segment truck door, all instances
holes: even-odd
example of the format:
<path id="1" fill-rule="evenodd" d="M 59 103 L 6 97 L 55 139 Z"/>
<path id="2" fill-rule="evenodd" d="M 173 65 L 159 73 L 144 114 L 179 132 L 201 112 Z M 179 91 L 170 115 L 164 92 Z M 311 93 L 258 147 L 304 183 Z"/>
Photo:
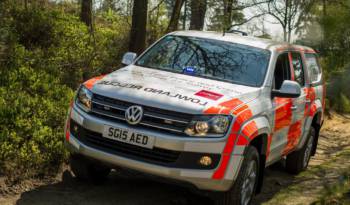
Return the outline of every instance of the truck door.
<path id="1" fill-rule="evenodd" d="M 292 80 L 298 82 L 301 87 L 301 93 L 300 97 L 292 99 L 292 104 L 291 108 L 292 112 L 292 118 L 290 126 L 288 131 L 287 138 L 287 143 L 284 149 L 284 154 L 288 154 L 289 152 L 294 150 L 298 143 L 300 138 L 303 134 L 304 130 L 304 123 L 305 119 L 304 118 L 306 96 L 305 87 L 306 89 L 305 77 L 304 66 L 302 57 L 299 52 L 291 52 L 289 57 L 292 65 Z"/>
<path id="2" fill-rule="evenodd" d="M 287 136 L 292 119 L 292 109 L 293 102 L 291 98 L 274 97 L 272 98 L 273 126 L 272 136 L 270 150 L 270 154 L 267 162 L 274 161 L 275 159 L 279 159 L 282 155 L 288 141 Z M 292 71 L 291 67 L 290 54 L 287 52 L 279 55 L 277 59 L 274 74 L 273 89 L 279 90 L 281 87 L 284 80 L 292 80 Z"/>

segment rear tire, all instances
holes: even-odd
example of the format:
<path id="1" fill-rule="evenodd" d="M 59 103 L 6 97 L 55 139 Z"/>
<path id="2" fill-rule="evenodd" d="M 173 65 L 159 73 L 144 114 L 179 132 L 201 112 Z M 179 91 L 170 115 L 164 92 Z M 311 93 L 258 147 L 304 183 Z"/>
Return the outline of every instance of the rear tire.
<path id="1" fill-rule="evenodd" d="M 259 154 L 256 148 L 252 146 L 248 146 L 247 148 L 242 166 L 237 178 L 231 189 L 226 192 L 220 193 L 215 200 L 215 205 L 247 205 L 251 204 L 252 199 L 255 193 L 258 182 L 259 176 L 259 167 L 260 163 Z"/>
<path id="2" fill-rule="evenodd" d="M 71 170 L 76 177 L 77 179 L 86 181 L 87 180 L 94 182 L 100 182 L 106 179 L 110 172 L 111 172 L 111 168 L 110 168 L 106 166 L 90 160 L 80 155 L 71 155 L 70 160 L 70 164 Z"/>
<path id="3" fill-rule="evenodd" d="M 314 140 L 316 135 L 316 131 L 314 127 L 311 126 L 307 139 L 305 143 L 301 149 L 293 152 L 288 155 L 287 154 L 286 165 L 286 171 L 292 174 L 298 174 L 306 169 L 309 163 L 314 145 Z"/>

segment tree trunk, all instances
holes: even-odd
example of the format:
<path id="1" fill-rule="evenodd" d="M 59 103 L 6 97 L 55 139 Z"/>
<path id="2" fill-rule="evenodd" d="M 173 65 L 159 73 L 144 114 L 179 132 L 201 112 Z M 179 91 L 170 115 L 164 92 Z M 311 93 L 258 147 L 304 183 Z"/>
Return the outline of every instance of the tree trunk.
<path id="1" fill-rule="evenodd" d="M 134 52 L 138 54 L 140 54 L 144 51 L 146 44 L 145 46 L 146 38 L 146 34 L 147 14 L 147 8 L 148 0 L 134 0 L 132 18 L 132 23 L 130 36 L 129 47 L 129 51 Z"/>
<path id="2" fill-rule="evenodd" d="M 175 3 L 172 13 L 171 17 L 167 30 L 167 32 L 171 32 L 177 30 L 178 28 L 178 24 L 180 16 L 181 9 L 184 2 L 184 0 L 176 0 Z"/>
<path id="3" fill-rule="evenodd" d="M 202 30 L 204 26 L 205 14 L 206 14 L 207 0 L 191 0 L 191 14 L 190 29 L 193 30 Z"/>
<path id="4" fill-rule="evenodd" d="M 83 21 L 91 30 L 92 28 L 92 0 L 82 0 L 81 9 L 81 21 Z"/>
<path id="5" fill-rule="evenodd" d="M 183 21 L 182 24 L 182 30 L 186 30 L 186 26 L 187 16 L 188 2 L 188 0 L 184 0 L 184 13 L 182 21 Z"/>
<path id="6" fill-rule="evenodd" d="M 224 16 L 223 20 L 224 25 L 223 27 L 225 33 L 226 31 L 231 29 L 232 23 L 232 13 L 234 0 L 224 0 Z"/>
<path id="7" fill-rule="evenodd" d="M 283 35 L 284 39 L 283 39 L 286 43 L 287 41 L 287 32 L 286 28 L 283 28 Z"/>
<path id="8" fill-rule="evenodd" d="M 289 30 L 288 33 L 288 37 L 287 42 L 290 43 L 291 43 L 291 38 L 292 30 Z"/>

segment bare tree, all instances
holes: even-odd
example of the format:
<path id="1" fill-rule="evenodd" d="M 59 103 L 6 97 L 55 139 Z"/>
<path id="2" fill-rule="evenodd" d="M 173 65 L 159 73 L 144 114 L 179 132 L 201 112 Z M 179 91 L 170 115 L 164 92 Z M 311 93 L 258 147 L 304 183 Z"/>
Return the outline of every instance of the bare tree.
<path id="1" fill-rule="evenodd" d="M 259 8 L 259 6 L 263 5 L 273 0 L 221 0 L 217 1 L 210 2 L 210 8 L 214 11 L 214 15 L 211 20 L 211 24 L 208 26 L 210 30 L 221 30 L 225 32 L 235 26 L 240 26 L 247 23 L 256 18 L 259 18 L 267 13 L 262 9 L 255 9 L 259 10 L 250 17 L 246 19 L 243 10 L 250 8 Z"/>
<path id="2" fill-rule="evenodd" d="M 129 46 L 129 50 L 138 54 L 143 53 L 141 52 L 145 49 L 146 43 L 146 34 L 147 14 L 148 0 L 134 0 L 133 6 L 132 21 L 130 37 Z"/>
<path id="3" fill-rule="evenodd" d="M 191 0 L 191 10 L 190 29 L 193 30 L 202 30 L 204 26 L 204 23 L 207 6 L 207 0 Z"/>
<path id="4" fill-rule="evenodd" d="M 234 4 L 237 4 L 237 1 L 233 0 L 224 0 L 224 18 L 223 22 L 224 28 L 224 32 L 231 28 L 231 25 L 233 21 L 232 17 Z"/>
<path id="5" fill-rule="evenodd" d="M 171 32 L 176 30 L 178 29 L 178 25 L 180 16 L 181 9 L 184 3 L 184 0 L 176 0 L 174 5 L 172 13 L 167 30 L 167 32 Z"/>
<path id="6" fill-rule="evenodd" d="M 283 29 L 283 33 L 284 41 L 291 42 L 291 35 L 293 32 L 295 30 L 301 25 L 303 18 L 304 15 L 309 12 L 315 2 L 315 0 L 273 0 L 275 1 L 270 1 L 267 5 L 267 13 L 271 16 L 281 25 Z"/>
<path id="7" fill-rule="evenodd" d="M 81 16 L 80 14 L 81 21 L 83 21 L 92 31 L 92 0 L 82 0 L 81 3 Z"/>
<path id="8" fill-rule="evenodd" d="M 271 2 L 276 0 L 247 0 L 241 1 L 237 0 L 233 0 L 233 3 L 232 10 L 238 12 L 236 11 L 241 11 L 241 13 L 244 9 L 255 8 L 260 8 L 260 6 L 263 6 Z M 244 18 L 240 21 L 236 22 L 231 21 L 231 24 L 229 24 L 230 28 L 236 26 L 240 26 L 249 22 L 253 20 L 261 17 L 267 14 L 267 12 L 260 9 L 257 9 L 257 10 L 252 16 L 248 18 Z"/>

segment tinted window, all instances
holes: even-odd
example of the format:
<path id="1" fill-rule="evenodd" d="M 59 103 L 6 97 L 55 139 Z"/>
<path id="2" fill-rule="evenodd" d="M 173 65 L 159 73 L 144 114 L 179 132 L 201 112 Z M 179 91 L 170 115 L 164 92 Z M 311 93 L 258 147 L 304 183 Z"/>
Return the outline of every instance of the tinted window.
<path id="1" fill-rule="evenodd" d="M 311 83 L 313 83 L 317 82 L 321 80 L 321 72 L 319 64 L 317 58 L 315 54 L 305 54 L 306 64 L 308 68 L 308 75 L 309 73 Z"/>
<path id="2" fill-rule="evenodd" d="M 277 60 L 274 75 L 274 88 L 278 90 L 280 89 L 284 80 L 291 80 L 290 69 L 290 64 L 289 60 L 288 53 L 286 53 L 280 55 Z"/>
<path id="3" fill-rule="evenodd" d="M 136 62 L 137 65 L 152 68 L 171 71 L 181 73 L 187 73 L 188 70 L 194 75 L 200 77 L 220 80 L 240 84 L 252 86 L 258 86 L 262 85 L 264 79 L 270 56 L 270 52 L 269 51 L 248 46 L 221 41 L 194 37 L 172 36 L 167 36 L 160 41 Z"/>
<path id="4" fill-rule="evenodd" d="M 294 70 L 294 73 L 295 81 L 299 83 L 301 85 L 299 86 L 304 86 L 305 82 L 304 78 L 304 74 L 303 63 L 301 55 L 298 53 L 292 53 L 292 62 Z"/>

